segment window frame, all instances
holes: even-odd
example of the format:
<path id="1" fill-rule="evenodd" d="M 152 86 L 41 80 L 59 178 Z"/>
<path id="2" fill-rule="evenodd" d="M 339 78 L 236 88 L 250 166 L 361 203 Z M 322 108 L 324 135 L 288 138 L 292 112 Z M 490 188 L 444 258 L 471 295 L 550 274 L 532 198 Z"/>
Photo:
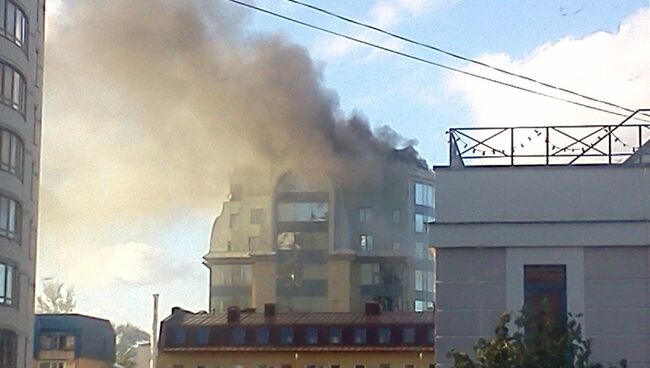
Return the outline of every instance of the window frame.
<path id="1" fill-rule="evenodd" d="M 18 306 L 19 276 L 17 278 L 18 270 L 15 264 L 8 262 L 0 261 L 0 267 L 2 275 L 0 285 L 0 290 L 3 294 L 0 297 L 0 306 L 4 306 L 17 308 Z"/>

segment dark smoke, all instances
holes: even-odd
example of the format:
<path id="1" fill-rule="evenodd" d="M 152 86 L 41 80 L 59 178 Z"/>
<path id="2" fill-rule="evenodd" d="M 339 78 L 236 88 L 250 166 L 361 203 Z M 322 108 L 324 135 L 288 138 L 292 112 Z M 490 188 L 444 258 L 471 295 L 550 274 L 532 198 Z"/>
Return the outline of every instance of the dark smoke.
<path id="1" fill-rule="evenodd" d="M 360 167 L 367 171 L 393 155 L 394 148 L 413 145 L 386 126 L 372 133 L 367 121 L 359 113 L 347 119 L 339 108 L 336 94 L 322 87 L 322 70 L 310 58 L 306 50 L 278 35 L 249 34 L 246 29 L 248 14 L 233 6 L 217 1 L 139 0 L 85 0 L 68 4 L 50 25 L 46 48 L 46 81 L 43 204 L 44 221 L 65 232 L 85 224 L 112 223 L 145 214 L 186 206 L 215 209 L 226 192 L 225 182 L 232 167 L 280 160 L 343 175 Z"/>

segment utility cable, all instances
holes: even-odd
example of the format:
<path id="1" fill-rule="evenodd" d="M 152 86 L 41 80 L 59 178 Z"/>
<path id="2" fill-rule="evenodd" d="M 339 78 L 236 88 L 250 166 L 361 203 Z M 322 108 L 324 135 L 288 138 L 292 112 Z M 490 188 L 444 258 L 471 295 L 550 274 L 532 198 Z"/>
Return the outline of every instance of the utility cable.
<path id="1" fill-rule="evenodd" d="M 537 79 L 513 72 L 473 59 L 445 50 L 441 48 L 394 33 L 373 25 L 350 18 L 320 7 L 303 2 L 299 0 L 284 0 L 286 1 L 336 18 L 352 24 L 366 28 L 400 40 L 408 43 L 426 48 L 460 60 L 484 67 L 507 75 L 525 80 L 545 87 L 550 88 L 570 94 L 595 102 L 604 104 L 613 107 L 621 109 L 633 114 L 635 110 L 613 103 L 586 95 L 581 93 L 544 82 Z"/>
<path id="2" fill-rule="evenodd" d="M 609 114 L 623 117 L 627 117 L 628 115 L 621 113 L 590 105 L 576 101 L 566 99 L 505 82 L 449 66 L 393 49 L 374 43 L 357 38 L 322 27 L 318 26 L 287 16 L 238 0 L 225 0 L 233 3 L 278 18 L 313 29 L 381 50 L 399 56 L 454 72 L 491 82 L 523 91 L 575 105 Z M 648 122 L 650 121 L 637 118 L 637 119 Z"/>

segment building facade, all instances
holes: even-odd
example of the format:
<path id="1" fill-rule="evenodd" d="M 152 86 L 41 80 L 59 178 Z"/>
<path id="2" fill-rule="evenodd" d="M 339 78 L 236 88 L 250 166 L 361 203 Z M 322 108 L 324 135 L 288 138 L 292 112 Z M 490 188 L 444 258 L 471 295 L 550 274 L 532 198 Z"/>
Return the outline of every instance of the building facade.
<path id="1" fill-rule="evenodd" d="M 437 168 L 437 218 L 430 226 L 431 242 L 437 257 L 437 295 L 436 336 L 437 358 L 443 367 L 450 366 L 444 354 L 453 348 L 469 351 L 479 337 L 492 336 L 494 327 L 503 311 L 518 311 L 525 305 L 534 305 L 545 298 L 559 316 L 568 312 L 580 316 L 584 335 L 592 340 L 593 361 L 614 364 L 624 357 L 632 368 L 650 367 L 650 179 L 647 165 L 639 153 L 642 142 L 633 143 L 642 127 L 629 134 L 622 128 L 607 126 L 598 128 L 561 127 L 515 130 L 508 139 L 516 144 L 504 150 L 499 165 L 483 165 L 484 160 L 462 159 L 464 144 L 456 141 L 452 131 L 452 161 L 450 166 Z M 543 137 L 554 129 L 562 130 L 568 136 L 583 137 L 600 128 L 583 147 L 579 139 L 556 144 L 553 137 Z M 512 155 L 536 138 L 540 135 L 541 145 L 530 147 L 542 152 L 537 163 L 532 157 Z M 616 143 L 627 155 L 613 153 Z M 592 156 L 589 146 L 597 147 L 601 152 Z M 606 131 L 617 135 L 607 138 Z"/>
<path id="2" fill-rule="evenodd" d="M 222 312 L 232 305 L 261 308 L 266 303 L 275 303 L 281 311 L 361 311 L 365 301 L 380 301 L 384 310 L 423 311 L 433 306 L 434 294 L 432 257 L 427 248 L 426 222 L 435 215 L 433 172 L 417 156 L 413 148 L 403 151 L 396 151 L 371 175 L 348 178 L 283 166 L 274 166 L 262 169 L 236 171 L 231 178 L 231 195 L 214 223 L 209 253 L 204 256 L 205 264 L 210 270 L 210 311 Z"/>
<path id="3" fill-rule="evenodd" d="M 42 314 L 35 317 L 34 368 L 113 368 L 115 359 L 115 333 L 110 321 L 88 316 L 76 314 Z"/>
<path id="4" fill-rule="evenodd" d="M 38 181 L 39 175 L 42 98 L 42 81 L 44 41 L 44 0 L 0 0 L 0 218 L 0 366 L 11 368 L 21 368 L 32 367 L 33 323 L 37 221 L 38 215 Z"/>
<path id="5" fill-rule="evenodd" d="M 177 308 L 162 323 L 157 368 L 208 367 L 231 368 L 392 368 L 432 368 L 434 359 L 433 334 L 433 313 L 397 312 L 381 312 L 378 303 L 370 303 L 374 306 L 363 312 L 349 313 L 312 313 L 308 312 L 276 313 L 274 305 L 267 305 L 264 313 L 246 312 L 233 307 L 226 313 L 191 313 Z"/>

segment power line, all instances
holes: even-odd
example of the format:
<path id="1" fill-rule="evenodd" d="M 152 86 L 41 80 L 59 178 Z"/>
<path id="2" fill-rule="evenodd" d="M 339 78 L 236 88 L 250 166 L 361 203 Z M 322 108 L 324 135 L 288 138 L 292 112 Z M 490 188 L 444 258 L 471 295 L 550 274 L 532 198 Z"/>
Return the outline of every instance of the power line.
<path id="1" fill-rule="evenodd" d="M 232 3 L 294 23 L 355 42 L 378 49 L 396 55 L 423 63 L 476 78 L 491 82 L 523 91 L 590 109 L 618 116 L 627 117 L 628 115 L 621 113 L 590 105 L 576 101 L 566 99 L 512 84 L 449 66 L 393 49 L 374 43 L 357 38 L 322 27 L 318 26 L 293 18 L 238 0 L 225 0 Z M 642 121 L 650 122 L 646 120 Z"/>
<path id="2" fill-rule="evenodd" d="M 539 85 L 557 90 L 577 96 L 595 102 L 601 103 L 609 106 L 614 107 L 633 113 L 635 110 L 613 103 L 600 99 L 591 97 L 575 91 L 557 86 L 520 74 L 516 73 L 473 59 L 440 48 L 426 43 L 391 32 L 376 26 L 353 19 L 333 12 L 329 10 L 306 3 L 299 0 L 284 0 L 291 3 L 308 8 L 321 13 L 331 16 L 349 23 L 363 27 L 403 41 L 408 43 L 426 48 L 466 62 L 481 66 L 501 73 L 535 83 Z"/>

